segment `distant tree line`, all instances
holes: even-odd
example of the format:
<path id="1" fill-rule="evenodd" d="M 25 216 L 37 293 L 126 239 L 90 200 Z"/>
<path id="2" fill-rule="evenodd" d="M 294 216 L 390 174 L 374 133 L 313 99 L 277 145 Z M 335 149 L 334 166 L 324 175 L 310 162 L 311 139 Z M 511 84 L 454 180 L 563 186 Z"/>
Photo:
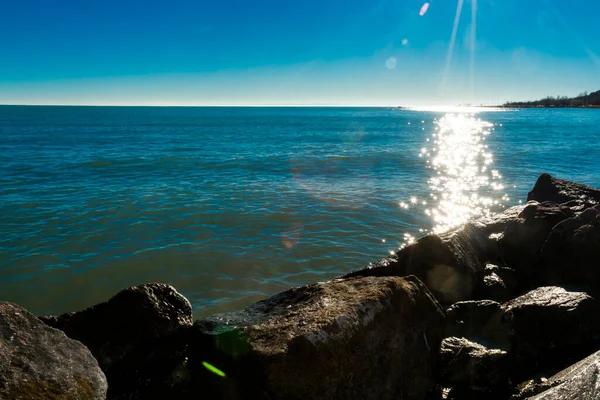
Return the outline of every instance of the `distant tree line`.
<path id="1" fill-rule="evenodd" d="M 504 104 L 504 107 L 519 108 L 533 108 L 537 107 L 544 108 L 548 107 L 561 108 L 570 108 L 593 107 L 600 107 L 600 90 L 590 93 L 586 92 L 580 93 L 578 96 L 570 98 L 566 96 L 559 96 L 555 97 L 549 96 L 540 100 L 523 102 L 508 102 Z"/>

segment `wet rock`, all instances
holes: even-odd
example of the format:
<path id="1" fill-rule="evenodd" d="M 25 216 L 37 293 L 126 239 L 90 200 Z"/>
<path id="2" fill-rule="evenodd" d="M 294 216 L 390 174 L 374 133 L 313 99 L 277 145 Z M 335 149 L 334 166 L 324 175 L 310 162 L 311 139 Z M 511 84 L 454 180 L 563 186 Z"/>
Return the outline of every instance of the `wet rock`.
<path id="1" fill-rule="evenodd" d="M 58 316 L 48 316 L 40 317 L 46 324 L 61 330 L 67 334 L 70 338 L 78 340 L 87 346 L 98 361 L 102 369 L 107 372 L 112 365 L 122 360 L 138 346 L 144 346 L 183 327 L 192 325 L 192 309 L 188 300 L 177 292 L 174 288 L 168 285 L 156 283 L 130 287 L 120 292 L 109 300 L 81 311 L 69 313 Z"/>
<path id="2" fill-rule="evenodd" d="M 513 364 L 513 372 L 517 378 L 526 378 L 537 370 L 559 366 L 565 366 L 600 345 L 600 324 L 596 316 L 600 310 L 597 301 L 587 293 L 581 292 L 571 292 L 559 287 L 540 287 L 503 305 L 505 314 L 504 318 L 512 327 L 512 346 L 511 353 L 514 357 Z"/>
<path id="3" fill-rule="evenodd" d="M 441 376 L 442 383 L 455 387 L 459 386 L 488 388 L 507 387 L 508 383 L 508 360 L 507 353 L 505 350 L 489 348 L 478 343 L 470 341 L 465 338 L 451 337 L 443 340 L 441 346 L 440 352 Z"/>
<path id="4" fill-rule="evenodd" d="M 576 206 L 577 201 L 588 206 L 596 204 L 600 202 L 600 190 L 581 184 L 555 178 L 546 173 L 542 173 L 538 179 L 534 187 L 528 194 L 527 200 L 535 200 L 541 202 L 548 201 L 558 203 L 574 202 L 569 206 Z"/>
<path id="5" fill-rule="evenodd" d="M 218 315 L 205 320 L 197 321 L 188 365 L 196 374 L 192 381 L 198 383 L 196 390 L 209 398 L 309 399 L 423 399 L 435 385 L 434 381 L 443 326 L 443 312 L 425 286 L 416 277 L 375 277 L 343 279 L 292 289 L 255 304 L 242 312 Z M 214 371 L 210 366 L 218 368 L 219 372 Z"/>
<path id="6" fill-rule="evenodd" d="M 574 284 L 590 286 L 595 293 L 600 292 L 600 245 L 600 205 L 586 210 L 576 217 L 563 221 L 554 227 L 548 237 L 541 251 L 541 267 L 539 273 L 543 275 L 547 282 L 557 284 Z"/>
<path id="7" fill-rule="evenodd" d="M 508 267 L 515 269 L 521 278 L 536 285 L 536 268 L 539 258 L 539 254 L 547 238 L 554 226 L 560 222 L 573 216 L 573 212 L 569 208 L 551 203 L 545 203 L 529 202 L 515 220 L 509 221 L 502 235 L 498 240 L 499 256 Z"/>
<path id="8" fill-rule="evenodd" d="M 540 393 L 528 398 L 531 400 L 568 400 L 591 399 L 596 399 L 600 398 L 600 352 L 596 352 L 583 360 L 565 369 L 544 382 L 545 386 L 550 388 Z"/>
<path id="9" fill-rule="evenodd" d="M 23 308 L 12 303 L 2 302 L 0 306 L 0 399 L 105 399 L 107 386 L 105 377 L 94 358 L 87 348 L 77 341 L 67 338 L 63 332 L 46 326 L 35 316 Z"/>
<path id="10" fill-rule="evenodd" d="M 465 301 L 456 303 L 447 309 L 446 313 L 445 336 L 452 337 L 463 337 L 489 347 L 499 348 L 506 350 L 510 347 L 509 336 L 509 327 L 503 323 L 502 318 L 504 312 L 498 302 L 487 300 L 481 300 L 479 301 Z"/>

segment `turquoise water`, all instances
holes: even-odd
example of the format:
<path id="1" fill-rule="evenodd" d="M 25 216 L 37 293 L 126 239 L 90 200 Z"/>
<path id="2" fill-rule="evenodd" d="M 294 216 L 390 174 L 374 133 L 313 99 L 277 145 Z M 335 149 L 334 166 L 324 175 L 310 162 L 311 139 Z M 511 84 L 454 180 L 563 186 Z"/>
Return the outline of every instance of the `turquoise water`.
<path id="1" fill-rule="evenodd" d="M 197 316 L 238 308 L 292 286 L 333 278 L 383 256 L 411 239 L 462 216 L 493 211 L 524 199 L 541 171 L 600 187 L 600 110 L 537 110 L 482 112 L 472 116 L 452 116 L 442 112 L 396 110 L 388 108 L 176 108 L 128 107 L 0 107 L 0 299 L 16 302 L 36 313 L 57 313 L 76 310 L 104 300 L 126 286 L 153 281 L 171 283 L 191 301 Z M 451 208 L 459 213 L 436 221 L 434 213 L 448 213 Z"/>

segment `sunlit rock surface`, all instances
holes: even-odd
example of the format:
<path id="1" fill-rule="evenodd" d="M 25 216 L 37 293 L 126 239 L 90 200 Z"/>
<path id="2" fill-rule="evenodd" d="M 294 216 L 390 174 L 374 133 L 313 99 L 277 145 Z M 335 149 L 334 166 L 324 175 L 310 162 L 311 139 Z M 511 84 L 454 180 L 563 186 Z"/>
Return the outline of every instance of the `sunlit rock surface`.
<path id="1" fill-rule="evenodd" d="M 189 362 L 198 364 L 202 359 L 216 366 L 226 374 L 226 379 L 215 376 L 212 386 L 204 385 L 216 398 L 303 399 L 422 399 L 434 386 L 437 356 L 443 328 L 443 312 L 424 285 L 414 277 L 369 277 L 319 283 L 286 291 L 254 305 L 239 313 L 218 315 L 196 323 L 199 337 L 195 341 L 197 346 Z"/>
<path id="2" fill-rule="evenodd" d="M 23 308 L 12 303 L 2 302 L 0 306 L 0 399 L 46 400 L 71 399 L 105 399 L 107 388 L 106 379 L 97 362 L 87 348 L 79 342 L 68 338 L 61 331 L 48 327 L 35 316 Z"/>

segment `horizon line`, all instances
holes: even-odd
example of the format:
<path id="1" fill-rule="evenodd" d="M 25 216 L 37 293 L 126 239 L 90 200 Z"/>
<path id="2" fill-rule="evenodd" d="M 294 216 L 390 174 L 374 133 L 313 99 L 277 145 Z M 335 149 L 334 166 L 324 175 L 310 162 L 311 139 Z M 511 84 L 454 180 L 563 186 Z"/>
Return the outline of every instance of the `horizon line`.
<path id="1" fill-rule="evenodd" d="M 424 108 L 431 107 L 438 108 L 461 107 L 465 108 L 470 107 L 500 107 L 497 105 L 454 105 L 446 104 L 442 105 L 438 104 L 420 105 L 380 104 L 65 104 L 30 104 L 24 103 L 18 104 L 4 103 L 0 103 L 0 106 L 49 107 L 191 107 L 207 107 L 220 108 L 231 107 L 265 108 L 272 107 L 291 107 L 305 108 L 314 107 L 333 108 L 337 107 L 344 108 L 356 108 L 360 107 L 367 108 L 385 108 L 389 107 L 398 108 Z"/>

